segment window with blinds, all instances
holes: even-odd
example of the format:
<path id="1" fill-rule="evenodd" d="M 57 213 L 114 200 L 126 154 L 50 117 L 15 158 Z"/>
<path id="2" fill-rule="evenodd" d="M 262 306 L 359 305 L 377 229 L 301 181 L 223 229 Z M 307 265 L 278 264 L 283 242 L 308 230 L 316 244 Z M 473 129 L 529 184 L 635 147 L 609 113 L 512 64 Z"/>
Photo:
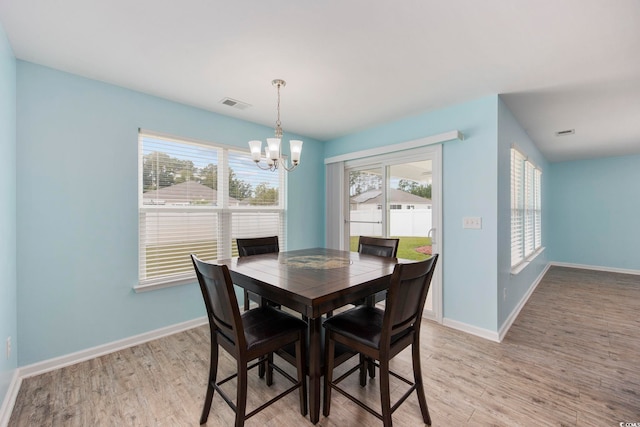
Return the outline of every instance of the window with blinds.
<path id="1" fill-rule="evenodd" d="M 203 260 L 212 261 L 237 256 L 236 237 L 249 237 L 278 236 L 281 248 L 286 247 L 285 230 L 285 202 L 286 198 L 283 171 L 264 171 L 255 166 L 249 153 L 236 148 L 169 137 L 142 130 L 139 134 L 139 283 L 137 289 L 192 281 L 195 276 L 189 254 L 194 253 Z"/>
<path id="2" fill-rule="evenodd" d="M 541 170 L 528 160 L 526 156 L 515 148 L 511 148 L 511 267 L 516 267 L 526 261 L 540 249 L 542 244 L 541 239 Z"/>

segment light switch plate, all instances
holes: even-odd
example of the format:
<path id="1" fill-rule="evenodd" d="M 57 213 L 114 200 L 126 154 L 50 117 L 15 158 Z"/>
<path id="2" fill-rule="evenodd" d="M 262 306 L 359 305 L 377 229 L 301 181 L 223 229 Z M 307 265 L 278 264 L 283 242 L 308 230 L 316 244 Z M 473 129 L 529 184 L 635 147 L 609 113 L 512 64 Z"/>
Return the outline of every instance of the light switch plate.
<path id="1" fill-rule="evenodd" d="M 481 229 L 482 227 L 482 221 L 481 217 L 464 217 L 463 220 L 463 228 L 468 229 Z"/>

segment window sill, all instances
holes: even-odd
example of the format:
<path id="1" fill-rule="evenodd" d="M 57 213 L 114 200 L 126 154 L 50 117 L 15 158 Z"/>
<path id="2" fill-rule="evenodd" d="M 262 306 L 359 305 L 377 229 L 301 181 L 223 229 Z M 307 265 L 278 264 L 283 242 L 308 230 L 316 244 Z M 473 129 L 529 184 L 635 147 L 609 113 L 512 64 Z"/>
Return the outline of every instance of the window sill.
<path id="1" fill-rule="evenodd" d="M 151 281 L 139 283 L 133 287 L 135 293 L 139 293 L 151 291 L 160 289 L 188 284 L 197 283 L 197 278 L 194 276 L 190 277 L 182 277 L 174 279 L 169 280 L 165 279 L 161 281 Z"/>
<path id="2" fill-rule="evenodd" d="M 515 266 L 511 268 L 511 275 L 516 275 L 520 273 L 522 271 L 539 255 L 545 250 L 545 247 L 540 247 L 540 248 L 520 263 Z"/>

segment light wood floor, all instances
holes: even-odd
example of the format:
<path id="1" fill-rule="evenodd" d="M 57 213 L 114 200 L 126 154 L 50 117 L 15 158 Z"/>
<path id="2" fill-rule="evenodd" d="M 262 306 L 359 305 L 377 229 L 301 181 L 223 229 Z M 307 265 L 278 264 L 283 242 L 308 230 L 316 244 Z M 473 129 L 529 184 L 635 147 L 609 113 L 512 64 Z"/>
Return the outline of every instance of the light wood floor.
<path id="1" fill-rule="evenodd" d="M 422 330 L 421 353 L 429 407 L 434 426 L 487 425 L 514 426 L 618 426 L 620 422 L 640 422 L 640 276 L 553 267 L 548 272 L 522 311 L 502 343 L 498 344 L 425 321 Z M 208 327 L 201 327 L 72 366 L 23 380 L 9 426 L 198 426 L 207 376 L 209 348 Z M 247 421 L 246 426 L 296 427 L 312 424 L 300 415 L 296 392 Z M 321 418 L 319 426 L 378 426 L 382 423 L 338 394 L 333 393 L 331 416 Z M 417 399 L 412 395 L 393 416 L 395 426 L 422 426 Z M 252 373 L 250 377 L 249 407 L 288 383 L 277 375 L 271 390 Z M 233 414 L 220 397 L 215 395 L 208 426 L 232 426 Z M 345 381 L 353 391 L 373 402 L 378 402 L 378 379 L 359 389 L 357 375 Z M 406 351 L 395 359 L 392 369 L 400 373 L 411 374 L 410 354 Z M 220 376 L 232 372 L 235 364 L 222 351 Z M 229 391 L 233 393 L 235 384 L 231 381 Z M 400 394 L 404 386 L 400 382 L 397 386 Z"/>

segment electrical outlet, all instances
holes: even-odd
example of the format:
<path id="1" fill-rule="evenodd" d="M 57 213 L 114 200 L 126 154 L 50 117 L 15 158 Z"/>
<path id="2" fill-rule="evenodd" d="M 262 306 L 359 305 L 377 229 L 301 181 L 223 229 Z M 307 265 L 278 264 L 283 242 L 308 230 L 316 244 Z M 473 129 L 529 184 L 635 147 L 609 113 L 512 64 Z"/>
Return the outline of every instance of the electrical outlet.
<path id="1" fill-rule="evenodd" d="M 10 359 L 11 353 L 11 337 L 9 336 L 6 341 L 6 356 L 7 360 Z"/>
<path id="2" fill-rule="evenodd" d="M 482 227 L 482 221 L 481 217 L 464 217 L 463 220 L 463 228 L 466 229 L 481 229 Z"/>

